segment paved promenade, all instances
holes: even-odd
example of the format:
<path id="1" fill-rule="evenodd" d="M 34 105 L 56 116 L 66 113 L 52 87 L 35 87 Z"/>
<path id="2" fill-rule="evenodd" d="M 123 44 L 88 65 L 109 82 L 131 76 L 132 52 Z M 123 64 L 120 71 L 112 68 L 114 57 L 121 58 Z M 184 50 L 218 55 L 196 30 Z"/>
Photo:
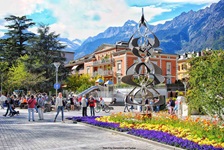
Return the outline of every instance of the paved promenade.
<path id="1" fill-rule="evenodd" d="M 12 117 L 4 117 L 3 115 L 7 109 L 0 109 L 0 150 L 51 150 L 55 149 L 62 150 L 89 150 L 124 149 L 147 150 L 160 150 L 175 149 L 175 148 L 156 143 L 157 142 L 148 142 L 148 140 L 141 139 L 130 135 L 126 135 L 126 133 L 120 133 L 80 123 L 75 124 L 71 121 L 66 119 L 65 123 L 61 123 L 61 117 L 60 113 L 55 124 L 53 121 L 56 112 L 50 112 L 44 113 L 44 120 L 39 122 L 38 118 L 38 114 L 35 112 L 35 122 L 28 122 L 27 115 L 27 109 L 15 109 L 20 111 L 20 115 Z M 81 116 L 81 111 L 65 111 L 65 117 L 76 116 Z M 123 107 L 117 106 L 110 112 L 119 112 L 123 110 Z M 110 115 L 104 112 L 101 112 L 95 115 Z M 89 114 L 89 108 L 88 111 Z"/>

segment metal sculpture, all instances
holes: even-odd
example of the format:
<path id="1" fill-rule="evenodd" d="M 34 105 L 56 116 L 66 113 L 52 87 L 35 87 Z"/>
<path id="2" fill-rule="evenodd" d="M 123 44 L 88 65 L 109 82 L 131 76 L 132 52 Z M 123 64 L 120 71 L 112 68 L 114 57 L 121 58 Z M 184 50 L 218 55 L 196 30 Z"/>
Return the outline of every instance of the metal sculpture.
<path id="1" fill-rule="evenodd" d="M 162 83 L 165 79 L 162 75 L 162 70 L 157 65 L 150 61 L 150 57 L 154 56 L 155 52 L 155 48 L 159 47 L 160 43 L 158 39 L 154 33 L 150 30 L 149 29 L 148 24 L 144 17 L 143 8 L 142 10 L 142 14 L 141 19 L 139 22 L 137 29 L 130 39 L 128 43 L 131 50 L 134 55 L 138 57 L 138 61 L 131 65 L 126 71 L 126 76 L 123 76 L 121 80 L 125 83 L 134 86 L 133 90 L 128 93 L 125 99 L 126 103 L 130 104 L 131 105 L 144 105 L 145 98 L 146 99 L 151 99 L 156 96 L 160 96 L 160 93 L 155 89 L 155 85 Z M 142 102 L 141 104 L 130 101 L 129 98 L 131 95 L 135 98 L 140 98 Z M 154 105 L 161 105 L 163 101 L 159 101 Z M 155 90 L 156 95 L 151 92 L 150 90 L 151 88 L 154 92 Z M 137 92 L 133 91 L 137 90 Z"/>

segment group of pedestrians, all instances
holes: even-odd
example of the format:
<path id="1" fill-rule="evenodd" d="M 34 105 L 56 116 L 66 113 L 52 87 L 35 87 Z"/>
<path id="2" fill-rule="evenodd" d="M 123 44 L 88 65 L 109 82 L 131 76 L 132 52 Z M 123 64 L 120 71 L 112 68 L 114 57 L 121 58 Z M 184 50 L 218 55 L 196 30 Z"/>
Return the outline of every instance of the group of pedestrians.
<path id="1" fill-rule="evenodd" d="M 37 95 L 33 95 L 21 98 L 21 103 L 25 101 L 22 99 L 26 99 L 24 105 L 27 105 L 28 109 L 28 121 L 35 121 L 35 110 L 38 114 L 39 120 L 44 120 L 44 115 L 43 115 L 45 107 L 45 101 L 49 100 L 48 99 L 48 96 L 45 94 L 35 94 Z M 87 116 L 87 107 L 91 108 L 90 109 L 90 114 L 91 116 L 95 116 L 95 108 L 97 101 L 91 94 L 88 99 L 86 96 L 87 95 L 83 95 L 80 102 L 78 102 L 78 99 L 79 98 L 74 97 L 69 99 L 71 104 L 71 109 L 74 110 L 73 105 L 77 102 L 81 104 L 82 110 L 82 116 Z M 64 110 L 66 103 L 63 97 L 61 92 L 59 92 L 54 102 L 55 106 L 56 114 L 53 121 L 56 122 L 58 116 L 60 112 L 61 114 L 61 119 L 63 123 L 64 121 Z M 5 102 L 7 106 L 7 110 L 6 112 L 3 116 L 7 117 L 8 112 L 10 112 L 10 116 L 12 115 L 14 111 L 12 108 L 11 101 L 12 101 L 11 96 L 7 95 L 9 96 L 7 97 L 2 94 L 0 98 L 1 102 L 4 101 L 4 104 Z M 104 101 L 102 97 L 101 96 L 99 101 L 102 106 L 103 109 L 104 107 Z M 1 103 L 2 108 L 4 108 L 3 103 Z"/>
<path id="2" fill-rule="evenodd" d="M 1 106 L 4 110 L 4 104 L 5 104 L 7 108 L 6 113 L 2 116 L 5 116 L 6 118 L 7 115 L 11 117 L 15 115 L 15 114 L 19 114 L 17 113 L 19 112 L 15 111 L 15 96 L 13 95 L 7 95 L 7 96 L 6 98 L 5 94 L 2 94 L 0 98 L 1 100 Z"/>
<path id="3" fill-rule="evenodd" d="M 155 112 L 159 112 L 160 110 L 160 106 L 155 104 L 159 102 L 159 99 L 156 97 L 152 98 L 154 99 L 146 99 L 145 102 L 146 110 L 146 114 L 148 114 L 149 109 L 152 113 L 154 111 Z"/>
<path id="4" fill-rule="evenodd" d="M 95 116 L 95 107 L 97 102 L 99 102 L 101 105 L 104 110 L 104 107 L 105 103 L 102 97 L 99 98 L 99 101 L 95 99 L 91 94 L 88 99 L 86 96 L 87 95 L 82 95 L 81 103 L 82 111 L 82 116 L 88 116 L 87 113 L 87 107 L 90 107 L 90 114 L 91 116 Z"/>
<path id="5" fill-rule="evenodd" d="M 30 99 L 27 100 L 28 106 L 28 121 L 35 121 L 34 114 L 35 107 L 37 107 L 38 110 L 38 114 L 39 120 L 44 120 L 44 114 L 43 116 L 45 101 L 49 100 L 48 99 L 48 96 L 45 94 L 41 94 L 34 96 L 35 95 L 31 95 Z M 64 101 L 63 99 L 62 94 L 63 93 L 59 92 L 55 102 L 55 108 L 57 111 L 55 118 L 54 117 L 54 122 L 56 122 L 56 120 L 60 112 L 61 112 L 62 118 L 62 122 L 64 122 Z"/>
<path id="6" fill-rule="evenodd" d="M 80 105 L 81 101 L 81 98 L 80 101 L 78 100 L 77 96 L 73 95 L 74 96 L 70 96 L 69 100 L 70 104 L 69 102 L 68 106 L 65 107 L 69 109 L 67 110 L 75 111 L 73 110 L 78 110 L 79 111 L 81 107 Z"/>
<path id="7" fill-rule="evenodd" d="M 38 93 L 40 94 L 28 96 L 26 100 L 27 100 L 28 108 L 28 121 L 35 121 L 34 115 L 34 111 L 36 111 L 36 113 L 38 113 L 39 120 L 44 120 L 44 115 L 43 115 L 45 107 L 45 102 L 48 101 L 49 98 L 46 93 Z"/>
<path id="8" fill-rule="evenodd" d="M 143 101 L 142 100 L 139 104 L 140 110 L 141 113 L 143 110 L 143 113 L 146 109 L 146 114 L 148 114 L 150 110 L 151 111 L 158 112 L 160 110 L 160 106 L 158 105 L 155 106 L 156 103 L 160 101 L 159 100 L 157 97 L 152 98 L 154 99 L 148 99 L 148 98 Z M 134 108 L 133 103 L 134 105 L 133 100 L 134 99 L 133 95 L 128 96 L 127 94 L 124 99 L 124 103 L 125 107 L 124 108 L 124 112 L 128 111 L 129 113 L 131 109 L 132 112 Z M 130 105 L 130 109 L 129 107 Z"/>
<path id="9" fill-rule="evenodd" d="M 45 102 L 48 101 L 48 97 L 46 93 L 38 93 L 40 94 L 33 95 L 29 96 L 31 95 L 25 96 L 24 94 L 20 99 L 20 107 L 22 104 L 22 107 L 27 106 L 28 110 L 28 121 L 35 121 L 34 114 L 34 112 L 38 113 L 39 120 L 44 120 L 44 116 L 43 114 L 45 107 Z M 2 109 L 4 109 L 4 104 L 7 108 L 6 113 L 2 116 L 10 116 L 10 117 L 14 116 L 14 115 L 19 113 L 19 111 L 16 111 L 15 108 L 15 99 L 17 98 L 16 95 L 9 95 L 8 93 L 7 98 L 3 93 L 0 98 L 1 106 Z"/>

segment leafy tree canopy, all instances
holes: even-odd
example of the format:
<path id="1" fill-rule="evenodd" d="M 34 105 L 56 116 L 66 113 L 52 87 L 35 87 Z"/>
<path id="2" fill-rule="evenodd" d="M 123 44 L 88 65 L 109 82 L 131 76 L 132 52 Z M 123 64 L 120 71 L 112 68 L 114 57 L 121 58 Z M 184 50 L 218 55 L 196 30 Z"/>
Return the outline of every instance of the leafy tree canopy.
<path id="1" fill-rule="evenodd" d="M 44 78 L 43 73 L 35 74 L 36 73 L 31 73 L 26 67 L 25 63 L 24 62 L 30 57 L 27 55 L 23 56 L 20 57 L 20 58 L 16 60 L 16 64 L 9 68 L 8 77 L 6 86 L 7 86 L 9 91 L 11 91 L 14 89 L 20 89 L 33 90 L 38 91 L 38 87 L 37 89 L 34 88 L 37 84 L 41 82 L 46 81 L 45 76 Z"/>
<path id="2" fill-rule="evenodd" d="M 26 16 L 18 17 L 19 16 L 10 15 L 10 16 L 5 18 L 5 20 L 9 22 L 9 25 L 4 26 L 8 28 L 8 31 L 5 33 L 6 37 L 5 39 L 1 39 L 2 53 L 2 54 L 9 63 L 9 64 L 11 67 L 17 58 L 18 58 L 28 53 L 27 49 L 26 49 L 28 45 L 27 44 L 28 39 L 33 37 L 34 35 L 34 33 L 28 32 L 28 30 L 27 29 L 35 24 L 31 19 L 27 19 Z"/>
<path id="3" fill-rule="evenodd" d="M 67 80 L 65 84 L 67 85 L 67 89 L 71 91 L 73 91 L 77 93 L 79 93 L 92 86 L 95 85 L 95 81 L 99 78 L 101 77 L 99 76 L 97 76 L 93 78 L 89 77 L 91 76 L 87 74 L 80 75 L 78 74 L 74 74 L 69 76 L 68 76 Z"/>
<path id="4" fill-rule="evenodd" d="M 187 98 L 188 98 L 189 104 L 191 108 L 202 108 L 204 112 L 208 113 L 210 115 L 218 115 L 219 118 L 223 120 L 224 109 L 224 83 L 223 85 L 224 77 L 224 51 L 222 50 L 214 50 L 212 51 L 205 51 L 205 55 L 200 57 L 196 57 L 190 60 L 191 67 L 189 71 L 189 85 L 190 85 Z"/>
<path id="5" fill-rule="evenodd" d="M 53 64 L 55 62 L 60 62 L 60 65 L 58 73 L 59 77 L 59 82 L 62 82 L 62 80 L 66 79 L 68 72 L 64 66 L 65 58 L 63 54 L 63 50 L 66 46 L 61 44 L 58 39 L 59 35 L 54 32 L 50 32 L 49 26 L 41 24 L 40 25 L 37 32 L 37 35 L 28 31 L 29 28 L 36 24 L 29 19 L 25 16 L 20 17 L 12 15 L 4 19 L 9 23 L 5 26 L 9 29 L 5 34 L 5 38 L 0 40 L 0 57 L 4 57 L 4 61 L 8 64 L 3 66 L 6 67 L 6 73 L 8 70 L 7 78 L 12 82 L 5 86 L 3 86 L 9 88 L 8 90 L 15 88 L 25 88 L 30 90 L 30 88 L 37 90 L 38 88 L 42 91 L 47 92 L 52 89 L 55 81 L 55 68 Z M 26 80 L 22 79 L 26 78 Z"/>

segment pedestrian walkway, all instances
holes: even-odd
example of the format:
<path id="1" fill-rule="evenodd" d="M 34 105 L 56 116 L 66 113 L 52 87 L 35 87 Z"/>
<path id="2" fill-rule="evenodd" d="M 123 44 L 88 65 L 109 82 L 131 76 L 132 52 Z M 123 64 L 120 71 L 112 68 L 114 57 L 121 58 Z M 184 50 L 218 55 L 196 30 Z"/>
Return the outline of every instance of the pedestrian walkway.
<path id="1" fill-rule="evenodd" d="M 71 120 L 66 120 L 65 123 L 62 123 L 60 113 L 56 123 L 52 122 L 56 113 L 57 112 L 50 112 L 44 113 L 44 120 L 39 121 L 37 112 L 35 115 L 35 122 L 28 122 L 27 115 L 27 109 L 17 109 L 20 111 L 20 115 L 12 117 L 6 117 L 2 116 L 6 110 L 0 109 L 0 150 L 51 150 L 55 149 L 62 150 L 79 150 L 86 149 L 84 150 L 125 149 L 148 150 L 160 150 L 175 149 L 171 147 L 141 139 L 139 138 L 116 132 L 108 130 L 95 127 L 81 123 L 74 124 Z M 81 111 L 70 111 L 65 113 L 65 117 L 77 116 L 81 116 Z M 110 113 L 122 111 L 124 107 L 116 107 Z M 104 112 L 100 112 L 99 115 L 110 115 Z"/>

